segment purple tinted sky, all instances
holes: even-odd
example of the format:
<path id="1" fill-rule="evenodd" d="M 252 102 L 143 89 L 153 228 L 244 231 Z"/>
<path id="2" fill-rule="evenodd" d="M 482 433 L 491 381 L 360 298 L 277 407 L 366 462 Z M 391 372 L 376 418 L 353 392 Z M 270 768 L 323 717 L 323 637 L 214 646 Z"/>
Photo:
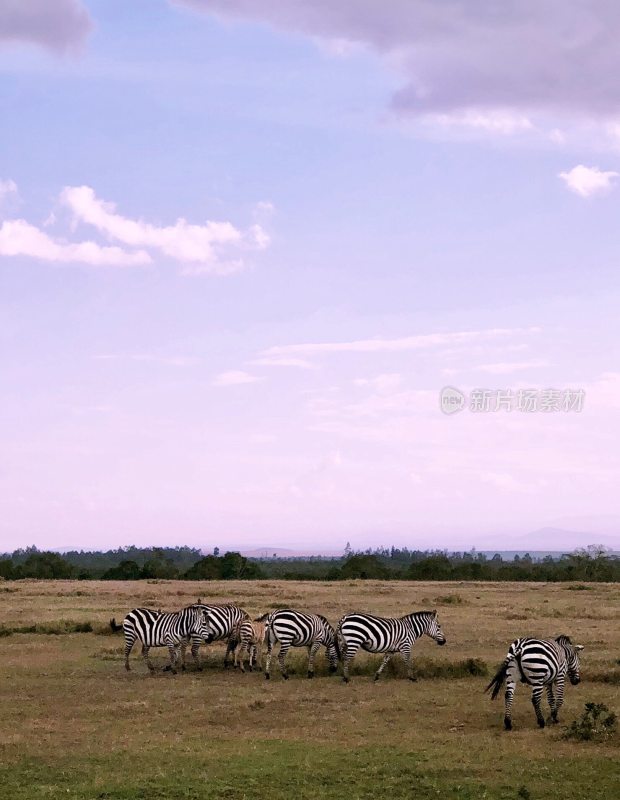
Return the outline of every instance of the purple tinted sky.
<path id="1" fill-rule="evenodd" d="M 151 2 L 26 0 L 0 8 L 0 292 L 2 372 L 0 482 L 0 551 L 24 545 L 95 547 L 153 543 L 338 550 L 384 543 L 414 546 L 556 549 L 597 542 L 619 547 L 620 336 L 618 272 L 620 140 L 620 11 L 614 2 L 506 2 L 497 15 L 486 2 L 430 2 L 189 0 Z M 438 392 L 447 384 L 463 389 L 584 389 L 583 411 L 440 413 Z M 527 535 L 544 526 L 577 531 L 573 534 Z"/>

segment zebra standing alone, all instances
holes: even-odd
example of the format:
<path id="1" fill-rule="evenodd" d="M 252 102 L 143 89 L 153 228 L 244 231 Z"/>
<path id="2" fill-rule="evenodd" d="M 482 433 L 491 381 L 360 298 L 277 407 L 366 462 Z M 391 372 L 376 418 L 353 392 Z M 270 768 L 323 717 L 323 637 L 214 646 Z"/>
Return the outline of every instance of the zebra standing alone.
<path id="1" fill-rule="evenodd" d="M 436 611 L 423 611 L 411 613 L 400 618 L 386 618 L 367 614 L 357 613 L 348 614 L 341 618 L 337 628 L 337 633 L 343 658 L 343 681 L 349 683 L 349 665 L 360 647 L 370 653 L 385 653 L 383 660 L 374 677 L 376 681 L 394 653 L 400 652 L 408 664 L 408 678 L 414 682 L 412 655 L 412 648 L 416 640 L 423 634 L 430 636 L 440 645 L 445 645 L 446 639 L 439 624 Z"/>
<path id="2" fill-rule="evenodd" d="M 583 649 L 583 645 L 573 645 L 569 637 L 563 635 L 553 639 L 520 638 L 512 642 L 503 664 L 485 690 L 493 688 L 491 699 L 496 698 L 505 680 L 506 681 L 504 726 L 506 730 L 512 730 L 512 706 L 517 680 L 532 686 L 532 700 L 539 727 L 545 728 L 545 720 L 541 711 L 542 688 L 546 688 L 548 701 L 551 711 L 550 722 L 558 723 L 558 712 L 563 703 L 565 681 L 567 673 L 573 686 L 580 682 L 578 653 Z"/>
<path id="3" fill-rule="evenodd" d="M 230 653 L 234 653 L 237 643 L 233 635 L 237 624 L 245 620 L 250 619 L 250 615 L 243 609 L 232 603 L 216 605 L 203 604 L 200 599 L 196 605 L 208 614 L 210 626 L 212 630 L 212 638 L 208 642 L 228 639 L 224 661 L 224 667 L 228 667 L 228 657 Z M 203 641 L 201 636 L 191 636 L 191 654 L 196 664 L 199 664 L 198 658 L 199 648 Z M 181 656 L 184 663 L 187 638 L 181 645 Z"/>
<path id="4" fill-rule="evenodd" d="M 267 655 L 265 673 L 265 678 L 270 679 L 270 669 L 273 646 L 280 641 L 280 650 L 278 656 L 278 661 L 283 678 L 288 679 L 285 663 L 285 658 L 290 647 L 307 647 L 309 654 L 308 670 L 307 675 L 311 679 L 314 675 L 314 661 L 316 654 L 321 646 L 325 646 L 329 663 L 329 671 L 333 673 L 337 670 L 339 651 L 334 629 L 324 616 L 287 609 L 282 609 L 269 614 L 266 619 L 266 629 Z"/>
<path id="5" fill-rule="evenodd" d="M 213 635 L 208 615 L 200 606 L 193 605 L 176 612 L 168 613 L 142 608 L 135 609 L 128 613 L 120 627 L 113 618 L 109 623 L 113 631 L 123 629 L 125 640 L 125 669 L 130 671 L 129 656 L 136 640 L 142 641 L 142 655 L 150 671 L 154 672 L 154 668 L 148 656 L 150 647 L 167 646 L 169 651 L 170 663 L 169 668 L 175 675 L 179 645 L 189 637 L 197 636 L 208 641 L 212 641 Z"/>

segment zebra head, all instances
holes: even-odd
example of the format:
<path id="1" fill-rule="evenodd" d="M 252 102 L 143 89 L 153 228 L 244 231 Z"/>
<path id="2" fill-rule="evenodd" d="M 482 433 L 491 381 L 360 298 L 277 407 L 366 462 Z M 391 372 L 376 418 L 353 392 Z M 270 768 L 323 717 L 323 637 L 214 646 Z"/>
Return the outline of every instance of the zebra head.
<path id="1" fill-rule="evenodd" d="M 435 640 L 437 644 L 442 646 L 446 644 L 446 638 L 440 626 L 438 619 L 437 610 L 427 612 L 427 625 L 424 631 L 427 635 Z"/>
<path id="2" fill-rule="evenodd" d="M 208 612 L 196 605 L 197 606 L 190 606 L 190 610 L 192 613 L 192 629 L 190 633 L 205 640 L 207 644 L 212 642 L 214 637 L 214 632 L 210 624 Z"/>
<path id="3" fill-rule="evenodd" d="M 573 645 L 569 637 L 563 634 L 555 639 L 564 651 L 566 656 L 568 676 L 572 685 L 577 685 L 580 681 L 580 673 L 579 652 L 585 648 L 581 645 Z"/>

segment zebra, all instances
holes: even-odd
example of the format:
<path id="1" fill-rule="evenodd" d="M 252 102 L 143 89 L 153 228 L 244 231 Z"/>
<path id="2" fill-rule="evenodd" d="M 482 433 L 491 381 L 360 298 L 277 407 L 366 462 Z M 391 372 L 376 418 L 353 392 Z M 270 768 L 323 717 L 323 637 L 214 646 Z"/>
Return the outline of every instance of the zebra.
<path id="1" fill-rule="evenodd" d="M 270 670 L 273 646 L 280 641 L 280 650 L 278 656 L 279 667 L 283 678 L 288 679 L 288 675 L 285 664 L 285 658 L 290 647 L 307 647 L 309 655 L 308 669 L 307 674 L 308 678 L 314 678 L 314 659 L 320 647 L 325 646 L 331 674 L 336 671 L 340 654 L 334 629 L 324 616 L 287 609 L 283 609 L 270 613 L 266 618 L 266 631 L 267 655 L 265 673 L 265 678 L 270 680 Z"/>
<path id="2" fill-rule="evenodd" d="M 125 670 L 130 671 L 129 656 L 135 642 L 138 638 L 142 643 L 142 655 L 150 672 L 155 672 L 149 657 L 149 649 L 153 647 L 166 646 L 169 652 L 170 662 L 168 668 L 175 675 L 179 647 L 186 638 L 196 636 L 209 642 L 214 638 L 208 615 L 201 606 L 193 605 L 176 612 L 166 613 L 138 607 L 127 614 L 121 627 L 112 617 L 110 624 L 113 631 L 123 629 L 125 640 L 124 654 L 125 658 Z M 185 665 L 183 659 L 183 670 Z"/>
<path id="3" fill-rule="evenodd" d="M 579 652 L 583 649 L 583 645 L 573 645 L 569 637 L 564 634 L 553 639 L 519 638 L 512 642 L 502 665 L 485 690 L 493 689 L 491 698 L 495 700 L 506 680 L 504 730 L 512 730 L 512 706 L 517 680 L 532 686 L 532 700 L 539 728 L 545 728 L 545 720 L 541 711 L 542 690 L 546 687 L 547 697 L 551 712 L 548 722 L 558 723 L 558 712 L 563 703 L 565 681 L 567 673 L 572 685 L 577 685 L 580 681 Z"/>
<path id="4" fill-rule="evenodd" d="M 421 635 L 425 634 L 432 638 L 441 646 L 447 642 L 438 621 L 437 611 L 417 611 L 399 618 L 387 618 L 361 613 L 353 613 L 343 616 L 337 625 L 337 633 L 343 657 L 343 682 L 349 683 L 349 665 L 360 647 L 368 652 L 385 654 L 382 662 L 374 676 L 374 681 L 378 680 L 382 672 L 394 653 L 400 652 L 407 663 L 409 680 L 415 681 L 412 659 L 412 648 L 415 642 Z"/>
<path id="5" fill-rule="evenodd" d="M 262 668 L 262 647 L 265 637 L 266 628 L 264 619 L 260 618 L 254 621 L 244 620 L 238 623 L 233 634 L 234 639 L 239 643 L 239 649 L 235 651 L 234 663 L 235 669 L 238 665 L 243 673 L 245 672 L 244 665 L 244 651 L 248 652 L 248 662 L 249 670 L 252 671 L 254 665 L 257 665 L 259 672 Z"/>
<path id="6" fill-rule="evenodd" d="M 229 666 L 228 658 L 230 653 L 234 653 L 237 644 L 233 636 L 235 628 L 239 622 L 250 619 L 250 615 L 237 605 L 231 603 L 215 605 L 209 604 L 203 604 L 199 598 L 196 606 L 208 613 L 209 621 L 213 635 L 211 641 L 216 641 L 227 639 L 227 647 L 224 659 L 224 668 Z M 181 644 L 181 657 L 184 664 L 185 658 L 185 650 L 188 642 L 191 638 L 191 654 L 198 669 L 201 669 L 198 657 L 199 649 L 203 640 L 201 636 L 194 635 L 185 639 Z"/>

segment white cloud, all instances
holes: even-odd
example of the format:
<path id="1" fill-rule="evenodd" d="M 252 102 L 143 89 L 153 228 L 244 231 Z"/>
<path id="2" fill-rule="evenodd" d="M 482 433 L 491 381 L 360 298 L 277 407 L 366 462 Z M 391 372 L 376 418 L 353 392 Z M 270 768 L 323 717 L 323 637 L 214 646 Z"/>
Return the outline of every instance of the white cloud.
<path id="1" fill-rule="evenodd" d="M 567 172 L 562 172 L 558 175 L 565 183 L 569 189 L 583 197 L 589 197 L 595 194 L 603 193 L 608 191 L 612 188 L 614 179 L 619 176 L 619 173 L 614 171 L 602 171 L 597 167 L 587 167 L 583 165 L 578 165 Z"/>
<path id="2" fill-rule="evenodd" d="M 426 334 L 390 339 L 376 338 L 342 342 L 307 343 L 284 345 L 270 347 L 263 351 L 262 355 L 266 357 L 293 354 L 311 354 L 349 352 L 367 353 L 388 352 L 398 352 L 428 348 L 446 345 L 462 345 L 481 340 L 518 335 L 539 333 L 541 328 L 531 327 L 529 328 L 502 329 Z"/>
<path id="3" fill-rule="evenodd" d="M 129 246 L 153 248 L 176 260 L 191 265 L 185 272 L 189 274 L 204 273 L 225 274 L 243 269 L 243 261 L 238 255 L 240 251 L 252 249 L 264 249 L 269 243 L 269 237 L 259 225 L 253 225 L 244 233 L 229 222 L 208 221 L 202 225 L 192 224 L 181 218 L 173 225 L 160 227 L 146 222 L 125 217 L 117 213 L 115 204 L 98 199 L 90 186 L 65 187 L 61 195 L 61 201 L 70 208 L 77 220 L 92 225 L 100 232 Z M 232 253 L 237 255 L 234 259 Z"/>
<path id="4" fill-rule="evenodd" d="M 385 373 L 369 378 L 360 378 L 354 380 L 355 385 L 362 387 L 368 387 L 380 393 L 385 393 L 394 391 L 400 387 L 402 383 L 402 376 L 398 373 Z"/>
<path id="5" fill-rule="evenodd" d="M 7 0 L 0 4 L 0 42 L 24 42 L 33 43 L 55 51 L 64 51 L 78 47 L 83 43 L 93 24 L 87 10 L 79 0 Z"/>
<path id="6" fill-rule="evenodd" d="M 297 358 L 290 358 L 273 356 L 271 357 L 263 357 L 255 359 L 249 363 L 260 366 L 288 367 L 292 368 L 311 369 L 316 369 L 316 365 L 309 360 Z"/>
<path id="7" fill-rule="evenodd" d="M 17 185 L 12 179 L 8 179 L 4 180 L 0 179 L 0 204 L 4 198 L 11 194 L 17 193 Z"/>
<path id="8" fill-rule="evenodd" d="M 231 370 L 219 374 L 212 380 L 212 385 L 218 387 L 224 387 L 247 384 L 254 383 L 262 380 L 261 378 L 241 370 Z"/>
<path id="9" fill-rule="evenodd" d="M 539 359 L 530 361 L 516 362 L 502 362 L 478 365 L 475 369 L 493 374 L 507 374 L 518 371 L 526 370 L 532 368 L 549 367 L 549 363 L 545 360 Z"/>
<path id="10" fill-rule="evenodd" d="M 116 246 L 102 246 L 92 241 L 85 241 L 74 243 L 68 243 L 58 239 L 54 239 L 36 227 L 21 219 L 4 221 L 0 229 L 0 256 L 26 256 L 50 262 L 66 262 L 81 263 L 96 266 L 132 266 L 150 263 L 150 256 L 143 250 L 128 252 Z"/>
<path id="11" fill-rule="evenodd" d="M 534 127 L 532 121 L 523 114 L 507 110 L 494 110 L 488 111 L 472 109 L 468 109 L 464 111 L 451 114 L 432 114 L 427 116 L 427 122 L 448 127 L 461 127 L 477 129 L 504 135 L 513 135 L 520 132 L 531 131 Z"/>

